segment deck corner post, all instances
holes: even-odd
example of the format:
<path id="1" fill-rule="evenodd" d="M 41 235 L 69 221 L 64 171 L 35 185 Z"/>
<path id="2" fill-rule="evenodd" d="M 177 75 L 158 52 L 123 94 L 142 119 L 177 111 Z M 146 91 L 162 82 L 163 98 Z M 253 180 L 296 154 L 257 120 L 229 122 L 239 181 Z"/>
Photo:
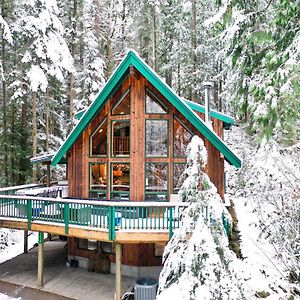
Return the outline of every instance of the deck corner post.
<path id="1" fill-rule="evenodd" d="M 39 232 L 38 237 L 38 287 L 43 287 L 44 269 L 44 234 L 43 232 Z"/>
<path id="2" fill-rule="evenodd" d="M 70 208 L 69 203 L 65 203 L 64 206 L 64 216 L 65 230 L 65 234 L 68 235 L 69 233 L 69 229 L 70 213 Z"/>
<path id="3" fill-rule="evenodd" d="M 27 201 L 27 229 L 30 230 L 31 230 L 32 216 L 32 201 L 33 200 L 29 199 Z"/>
<path id="4" fill-rule="evenodd" d="M 116 243 L 115 246 L 116 260 L 115 283 L 115 300 L 120 300 L 121 298 L 121 289 L 122 291 L 121 282 L 121 272 L 122 250 L 122 246 L 120 243 Z"/>
<path id="5" fill-rule="evenodd" d="M 115 207 L 108 207 L 108 219 L 109 217 L 108 224 L 108 237 L 111 241 L 115 240 Z"/>

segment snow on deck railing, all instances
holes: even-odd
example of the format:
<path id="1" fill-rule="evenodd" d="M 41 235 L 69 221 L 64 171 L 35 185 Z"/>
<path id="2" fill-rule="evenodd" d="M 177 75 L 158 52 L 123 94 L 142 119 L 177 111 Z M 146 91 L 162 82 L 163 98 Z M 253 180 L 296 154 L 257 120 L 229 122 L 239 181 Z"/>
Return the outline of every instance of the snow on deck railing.
<path id="1" fill-rule="evenodd" d="M 0 188 L 0 195 L 15 195 L 16 191 L 26 189 L 36 188 L 40 187 L 44 187 L 46 185 L 44 184 L 27 184 L 25 185 L 21 185 L 8 187 Z"/>
<path id="2" fill-rule="evenodd" d="M 128 231 L 168 231 L 171 238 L 174 229 L 180 227 L 180 219 L 181 211 L 190 204 L 187 203 L 177 202 L 135 202 L 95 201 L 80 199 L 66 199 L 24 196 L 14 196 L 0 195 L 0 218 L 21 219 L 26 220 L 29 231 L 32 223 L 47 222 L 64 224 L 65 230 L 65 234 L 68 235 L 70 225 L 75 225 L 97 229 L 108 230 L 108 240 L 115 240 L 116 232 L 121 230 Z"/>

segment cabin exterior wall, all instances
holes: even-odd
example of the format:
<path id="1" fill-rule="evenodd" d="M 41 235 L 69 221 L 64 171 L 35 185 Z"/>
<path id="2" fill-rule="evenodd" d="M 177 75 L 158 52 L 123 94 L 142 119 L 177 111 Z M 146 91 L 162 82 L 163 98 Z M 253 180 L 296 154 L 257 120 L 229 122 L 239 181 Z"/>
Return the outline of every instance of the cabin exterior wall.
<path id="1" fill-rule="evenodd" d="M 186 158 L 177 158 L 173 157 L 173 145 L 172 141 L 173 133 L 173 116 L 176 115 L 193 133 L 198 135 L 204 140 L 208 155 L 208 159 L 206 169 L 207 173 L 217 188 L 221 196 L 224 197 L 224 158 L 221 157 L 220 153 L 211 143 L 204 139 L 203 135 L 183 116 L 139 73 L 134 68 L 109 100 L 83 132 L 74 144 L 68 153 L 68 171 L 69 197 L 89 198 L 89 163 L 101 161 L 107 163 L 109 174 L 111 162 L 130 163 L 130 201 L 145 201 L 145 163 L 149 162 L 164 163 L 168 163 L 169 168 L 168 175 L 168 194 L 173 193 L 173 163 L 182 163 L 186 162 Z M 131 112 L 130 116 L 118 116 L 117 119 L 121 120 L 130 119 L 130 157 L 111 157 L 111 130 L 110 122 L 117 118 L 110 114 L 112 107 L 124 93 L 130 87 L 131 107 Z M 145 157 L 145 119 L 151 117 L 157 119 L 169 120 L 169 133 L 168 156 L 163 158 L 150 158 Z M 161 256 L 155 256 L 155 248 L 154 244 L 123 244 L 123 251 L 122 264 L 136 266 L 157 266 L 161 265 Z M 106 116 L 108 124 L 107 138 L 108 142 L 107 147 L 107 157 L 103 158 L 89 157 L 89 149 L 90 145 L 89 138 L 100 123 Z M 145 114 L 145 105 L 146 87 L 154 92 L 162 102 L 169 110 L 168 114 L 154 116 Z M 68 238 L 68 251 L 69 255 L 74 256 L 89 257 L 90 251 L 79 249 L 77 239 L 73 238 Z M 212 119 L 212 124 L 214 129 L 218 136 L 222 138 L 223 134 L 223 125 L 222 121 L 216 119 Z M 110 196 L 111 176 L 107 176 L 107 181 L 108 199 Z M 115 258 L 114 254 L 109 254 L 110 261 L 115 263 Z M 204 116 L 199 113 L 202 118 Z"/>

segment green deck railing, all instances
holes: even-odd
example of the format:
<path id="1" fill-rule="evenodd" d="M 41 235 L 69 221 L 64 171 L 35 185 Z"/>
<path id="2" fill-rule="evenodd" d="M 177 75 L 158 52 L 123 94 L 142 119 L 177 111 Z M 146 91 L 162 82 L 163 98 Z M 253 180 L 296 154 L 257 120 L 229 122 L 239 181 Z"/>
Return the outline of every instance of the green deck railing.
<path id="1" fill-rule="evenodd" d="M 183 208 L 189 205 L 185 203 L 155 202 L 125 202 L 103 201 L 96 201 L 72 199 L 63 199 L 21 196 L 0 195 L 0 218 L 7 218 L 27 220 L 28 229 L 30 230 L 32 223 L 40 221 L 54 223 L 64 224 L 65 234 L 68 235 L 70 226 L 73 225 L 107 230 L 109 240 L 115 240 L 116 236 L 116 231 L 164 231 L 168 232 L 171 238 L 174 229 L 180 227 L 180 215 Z"/>

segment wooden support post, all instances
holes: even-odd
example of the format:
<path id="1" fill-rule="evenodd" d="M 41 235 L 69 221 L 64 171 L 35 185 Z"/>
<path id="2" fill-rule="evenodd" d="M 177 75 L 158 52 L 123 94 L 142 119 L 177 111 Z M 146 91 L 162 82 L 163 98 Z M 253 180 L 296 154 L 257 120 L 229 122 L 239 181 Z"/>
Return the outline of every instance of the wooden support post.
<path id="1" fill-rule="evenodd" d="M 38 239 L 38 287 L 43 287 L 44 268 L 44 234 L 43 232 L 39 232 Z"/>
<path id="2" fill-rule="evenodd" d="M 121 266 L 122 250 L 122 246 L 120 243 L 116 243 L 115 247 L 116 259 L 116 272 L 115 291 L 116 289 L 115 296 L 115 300 L 120 300 L 121 298 Z"/>
<path id="3" fill-rule="evenodd" d="M 46 179 L 46 183 L 47 187 L 50 187 L 51 178 L 49 177 L 51 176 L 50 173 L 50 163 L 47 163 L 47 170 Z M 50 233 L 47 234 L 47 238 L 50 242 L 51 241 L 51 237 L 52 238 Z"/>
<path id="4" fill-rule="evenodd" d="M 26 230 L 24 230 L 24 254 L 27 254 L 28 252 L 28 231 Z"/>

